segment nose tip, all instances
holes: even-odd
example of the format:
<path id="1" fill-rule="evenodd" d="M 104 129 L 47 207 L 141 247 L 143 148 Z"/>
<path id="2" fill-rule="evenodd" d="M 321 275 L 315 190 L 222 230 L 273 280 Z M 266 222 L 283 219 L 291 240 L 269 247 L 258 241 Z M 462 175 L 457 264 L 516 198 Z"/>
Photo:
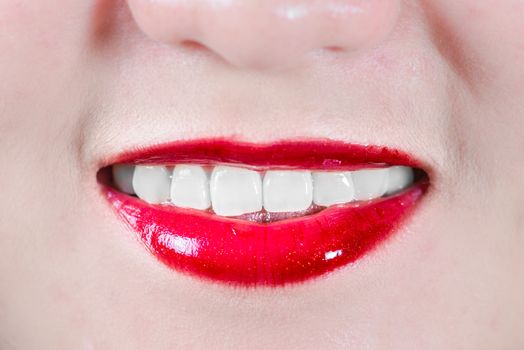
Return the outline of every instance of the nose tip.
<path id="1" fill-rule="evenodd" d="M 261 0 L 128 0 L 129 7 L 140 29 L 152 39 L 173 45 L 188 42 L 196 42 L 217 54 L 230 64 L 238 67 L 265 68 L 278 68 L 287 67 L 297 63 L 309 52 L 326 49 L 338 49 L 335 51 L 353 52 L 373 45 L 385 39 L 391 31 L 398 17 L 400 5 L 399 0 L 305 0 L 301 1 Z"/>

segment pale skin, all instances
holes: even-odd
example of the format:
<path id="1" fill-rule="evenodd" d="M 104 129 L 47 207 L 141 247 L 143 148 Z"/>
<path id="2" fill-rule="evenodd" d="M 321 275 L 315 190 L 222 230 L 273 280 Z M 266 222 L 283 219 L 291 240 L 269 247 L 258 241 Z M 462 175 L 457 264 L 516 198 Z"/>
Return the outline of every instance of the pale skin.
<path id="1" fill-rule="evenodd" d="M 56 0 L 25 1 L 0 0 L 0 189 L 0 349 L 518 349 L 524 348 L 524 253 L 524 2 L 518 0 L 456 1 L 331 1 L 363 10 L 337 17 L 337 33 L 326 23 L 327 1 L 199 1 L 177 8 L 177 2 Z M 100 194 L 96 173 L 104 159 L 139 145 L 219 136 L 258 142 L 300 138 L 328 138 L 356 143 L 384 144 L 411 153 L 428 165 L 433 186 L 416 213 L 393 239 L 362 260 L 315 281 L 279 289 L 242 289 L 209 283 L 172 271 L 155 260 L 113 214 Z M 304 21 L 269 15 L 289 4 L 306 4 Z"/>

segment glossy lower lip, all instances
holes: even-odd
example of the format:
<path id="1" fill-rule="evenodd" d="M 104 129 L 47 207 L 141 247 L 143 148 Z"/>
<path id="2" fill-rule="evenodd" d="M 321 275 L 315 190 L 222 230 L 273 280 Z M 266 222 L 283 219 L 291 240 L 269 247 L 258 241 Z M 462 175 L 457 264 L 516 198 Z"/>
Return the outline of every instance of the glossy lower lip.
<path id="1" fill-rule="evenodd" d="M 266 224 L 262 224 L 220 217 L 205 212 L 168 206 L 152 205 L 103 185 L 103 191 L 106 197 L 119 216 L 138 236 L 152 254 L 169 267 L 203 278 L 236 285 L 260 285 L 275 286 L 304 281 L 327 273 L 359 259 L 393 234 L 407 218 L 426 191 L 428 184 L 427 179 L 423 179 L 402 193 L 363 204 L 350 204 L 335 206 L 313 215 Z M 267 145 L 240 143 L 223 140 L 207 140 L 195 142 L 179 142 L 124 154 L 115 158 L 112 163 L 125 162 L 140 164 L 189 162 L 240 163 L 259 167 L 274 166 L 322 169 L 345 168 L 355 168 L 371 164 L 405 165 L 414 167 L 418 165 L 412 158 L 400 152 L 382 147 L 361 146 L 329 141 L 306 141 L 280 142 Z"/>

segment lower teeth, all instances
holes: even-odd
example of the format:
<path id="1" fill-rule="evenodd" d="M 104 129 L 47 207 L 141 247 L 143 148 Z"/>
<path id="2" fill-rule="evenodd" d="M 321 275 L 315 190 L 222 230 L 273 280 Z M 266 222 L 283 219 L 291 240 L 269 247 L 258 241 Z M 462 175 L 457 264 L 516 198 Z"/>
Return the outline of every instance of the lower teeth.
<path id="1" fill-rule="evenodd" d="M 270 223 L 284 220 L 306 216 L 314 214 L 319 212 L 325 209 L 327 207 L 323 207 L 313 204 L 307 210 L 294 212 L 278 212 L 280 213 L 264 211 L 266 210 L 253 213 L 244 214 L 233 218 L 237 219 L 260 223 Z"/>

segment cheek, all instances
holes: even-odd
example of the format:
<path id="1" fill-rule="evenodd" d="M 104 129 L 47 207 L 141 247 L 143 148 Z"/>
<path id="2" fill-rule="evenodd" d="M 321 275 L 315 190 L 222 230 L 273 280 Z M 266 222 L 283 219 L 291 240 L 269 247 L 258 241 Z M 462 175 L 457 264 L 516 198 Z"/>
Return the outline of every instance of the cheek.
<path id="1" fill-rule="evenodd" d="M 40 137 L 29 138 L 27 133 L 43 136 L 52 129 L 57 129 L 69 116 L 58 111 L 68 105 L 63 101 L 75 101 L 74 97 L 79 88 L 79 73 L 85 71 L 80 63 L 85 44 L 84 38 L 87 26 L 87 10 L 80 0 L 64 2 L 44 0 L 36 2 L 7 1 L 0 1 L 0 26 L 2 30 L 0 34 L 0 104 L 0 121 L 5 128 L 0 143 L 1 147 L 11 140 L 13 145 L 20 146 L 19 138 L 23 135 L 26 142 L 36 142 Z"/>
<path id="2" fill-rule="evenodd" d="M 471 78 L 476 80 L 477 84 L 483 84 L 490 88 L 494 82 L 510 84 L 521 89 L 524 87 L 524 41 L 524 23 L 522 15 L 524 11 L 524 2 L 519 0 L 459 1 L 446 0 L 431 2 L 425 5 L 428 15 L 438 34 L 443 53 L 450 60 L 462 60 L 454 63 L 468 66 L 463 68 L 473 72 L 476 76 Z M 449 57 L 448 52 L 455 52 L 455 57 Z"/>
<path id="3" fill-rule="evenodd" d="M 64 36 L 64 17 L 58 15 L 58 11 L 51 13 L 52 7 L 47 6 L 50 2 L 35 3 L 25 3 L 8 1 L 0 5 L 0 21 L 3 33 L 0 37 L 0 47 L 3 53 L 0 69 L 3 77 L 10 73 L 19 77 L 22 73 L 22 78 L 30 72 L 36 71 L 43 66 L 56 62 L 51 61 L 52 56 L 59 57 L 60 47 L 65 47 Z M 14 70 L 18 67 L 25 69 Z"/>
<path id="4" fill-rule="evenodd" d="M 524 169 L 524 158 L 521 151 L 524 147 L 524 124 L 522 117 L 524 110 L 524 21 L 522 15 L 524 11 L 524 2 L 517 0 L 457 1 L 445 0 L 429 2 L 425 5 L 435 28 L 441 54 L 445 57 L 465 85 L 462 93 L 456 95 L 458 109 L 453 120 L 453 132 L 456 140 L 460 140 L 463 155 L 476 172 L 475 176 L 482 176 L 485 183 L 484 189 L 498 193 L 505 192 L 511 198 L 524 195 L 524 179 L 514 171 L 510 171 L 502 177 L 500 169 Z"/>
<path id="5" fill-rule="evenodd" d="M 46 195 L 51 193 L 56 179 L 63 178 L 64 172 L 73 172 L 75 168 L 63 162 L 71 162 L 71 145 L 75 137 L 74 128 L 82 114 L 80 101 L 85 87 L 82 83 L 86 68 L 81 64 L 86 24 L 87 12 L 83 1 L 56 1 L 42 0 L 34 2 L 24 2 L 5 0 L 0 2 L 0 104 L 0 149 L 7 150 L 0 153 L 0 162 L 3 167 L 0 184 L 4 198 L 13 199 L 0 201 L 0 212 L 11 213 L 9 222 L 0 222 L 0 232 L 20 241 L 23 235 L 24 214 L 28 212 L 42 213 L 54 210 L 47 203 Z M 11 248 L 0 245 L 0 251 Z"/>
<path id="6" fill-rule="evenodd" d="M 0 76 L 3 84 L 0 84 L 0 95 L 4 104 L 13 99 L 31 101 L 46 98 L 55 88 L 68 79 L 74 66 L 78 61 L 81 52 L 85 51 L 85 37 L 89 20 L 87 2 L 73 1 L 64 2 L 44 0 L 36 2 L 18 2 L 9 0 L 0 2 L 0 26 L 3 30 L 0 34 Z M 8 108 L 8 117 L 13 111 Z"/>
<path id="7" fill-rule="evenodd" d="M 72 188 L 76 177 L 71 145 L 76 135 L 73 130 L 81 115 L 82 78 L 88 69 L 82 64 L 88 18 L 87 1 L 54 1 L 46 0 L 30 1 L 0 0 L 0 150 L 2 202 L 0 201 L 0 216 L 9 219 L 0 221 L 0 303 L 4 302 L 13 312 L 7 314 L 8 324 L 21 329 L 37 318 L 32 313 L 24 314 L 23 310 L 34 309 L 35 305 L 28 301 L 35 299 L 30 291 L 35 289 L 33 282 L 37 280 L 44 300 L 46 296 L 45 285 L 49 283 L 50 278 L 46 269 L 32 269 L 36 262 L 50 256 L 50 251 L 60 251 L 65 249 L 51 245 L 51 237 L 58 232 L 65 233 L 67 229 L 64 223 L 65 210 L 74 200 Z M 0 314 L 0 334 L 4 330 Z"/>
<path id="8" fill-rule="evenodd" d="M 496 1 L 492 0 L 479 2 L 475 1 L 468 7 L 461 8 L 462 17 L 456 19 L 469 24 L 464 31 L 457 29 L 457 33 L 462 33 L 466 49 L 476 56 L 474 62 L 480 78 L 479 87 L 472 97 L 474 101 L 470 104 L 474 110 L 470 115 L 468 137 L 476 141 L 473 146 L 477 157 L 483 162 L 487 173 L 491 174 L 492 186 L 505 193 L 508 198 L 524 196 L 524 178 L 510 169 L 524 169 L 524 157 L 522 153 L 524 146 L 524 122 L 522 118 L 524 111 L 524 22 L 522 14 L 524 13 L 524 2 L 515 0 Z M 509 169 L 508 174 L 501 176 L 500 169 Z"/>

